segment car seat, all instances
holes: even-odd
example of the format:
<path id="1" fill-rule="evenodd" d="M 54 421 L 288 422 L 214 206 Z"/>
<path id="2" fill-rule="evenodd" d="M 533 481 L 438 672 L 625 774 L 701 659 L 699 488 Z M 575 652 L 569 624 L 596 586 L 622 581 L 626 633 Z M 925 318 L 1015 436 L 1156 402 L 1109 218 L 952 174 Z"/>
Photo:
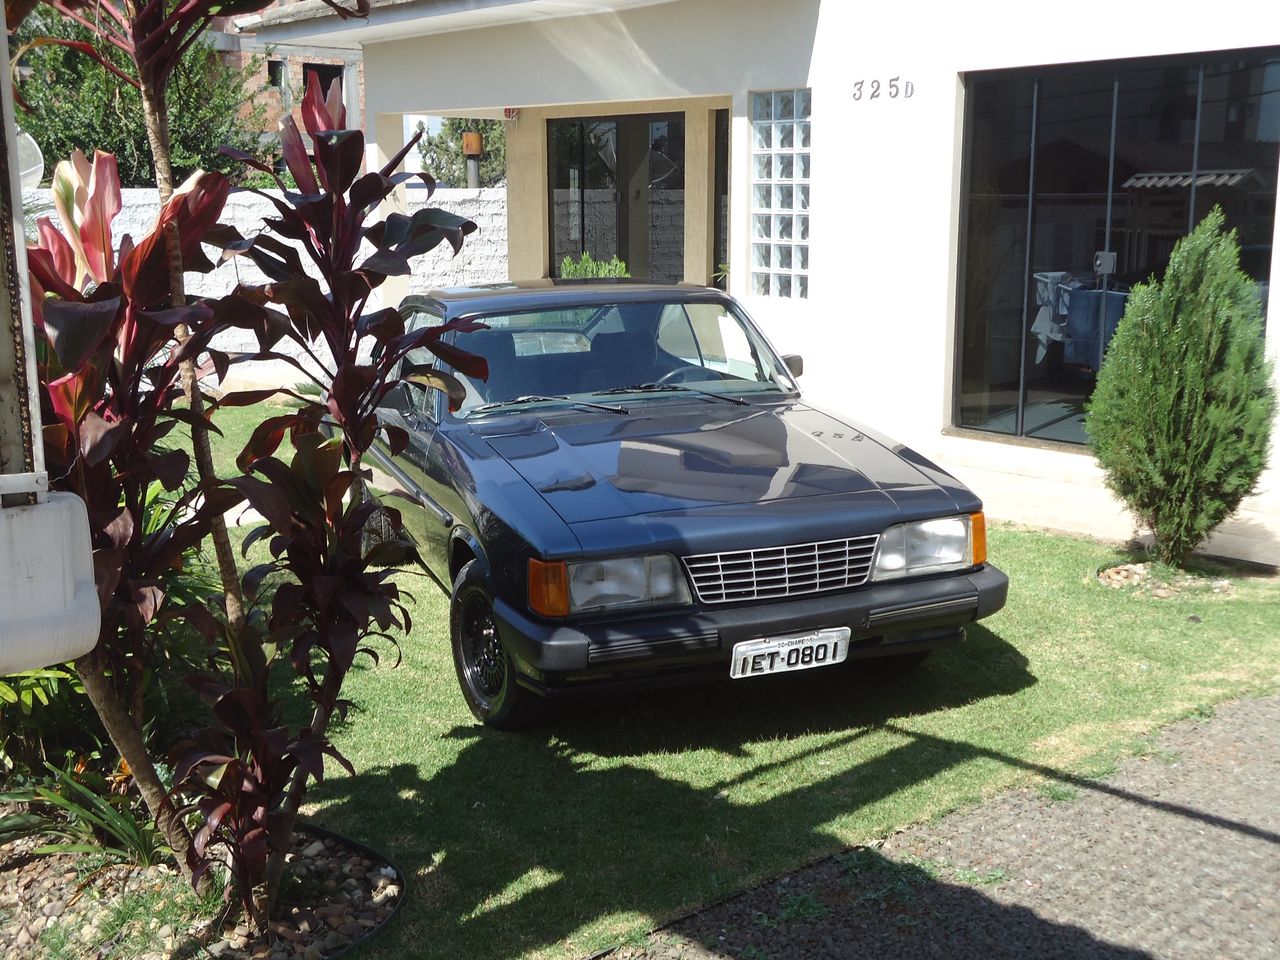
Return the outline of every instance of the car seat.
<path id="1" fill-rule="evenodd" d="M 652 382 L 657 374 L 656 355 L 656 344 L 653 334 L 647 330 L 615 333 L 600 333 L 592 340 L 590 355 L 591 367 L 583 376 L 582 390 L 593 391 Z"/>
<path id="2" fill-rule="evenodd" d="M 464 406 L 473 406 L 479 403 L 497 402 L 513 399 L 523 392 L 518 375 L 518 366 L 513 333 L 503 330 L 481 330 L 457 335 L 454 345 L 460 349 L 484 357 L 488 363 L 489 373 L 487 381 L 463 377 L 469 393 L 477 398 L 477 403 L 468 403 Z"/>

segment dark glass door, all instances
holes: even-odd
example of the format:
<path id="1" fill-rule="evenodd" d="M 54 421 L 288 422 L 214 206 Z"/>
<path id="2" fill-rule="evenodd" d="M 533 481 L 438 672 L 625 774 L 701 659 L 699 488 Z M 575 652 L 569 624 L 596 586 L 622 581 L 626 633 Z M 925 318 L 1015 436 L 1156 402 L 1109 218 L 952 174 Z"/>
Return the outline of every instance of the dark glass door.
<path id="1" fill-rule="evenodd" d="M 1280 51 L 1255 51 L 1235 56 L 1168 59 L 1164 63 L 1066 67 L 969 78 L 966 135 L 966 193 L 961 271 L 958 424 L 987 431 L 1072 443 L 1086 443 L 1083 417 L 1108 345 L 1124 313 L 1132 286 L 1162 274 L 1175 244 L 1216 204 L 1240 237 L 1242 267 L 1257 282 L 1265 304 L 1272 252 L 1280 119 Z"/>
<path id="2" fill-rule="evenodd" d="M 623 259 L 632 277 L 664 281 L 680 281 L 684 274 L 684 120 L 682 115 L 626 116 L 581 120 L 553 120 L 548 123 L 548 166 L 550 182 L 551 276 L 559 276 L 564 257 L 577 259 L 586 251 L 596 260 Z"/>

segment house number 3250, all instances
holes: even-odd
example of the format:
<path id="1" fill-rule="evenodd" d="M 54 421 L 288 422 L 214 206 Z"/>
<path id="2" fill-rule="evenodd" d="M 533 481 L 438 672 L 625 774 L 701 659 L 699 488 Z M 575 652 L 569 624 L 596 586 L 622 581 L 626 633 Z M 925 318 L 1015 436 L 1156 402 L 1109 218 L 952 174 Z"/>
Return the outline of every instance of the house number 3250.
<path id="1" fill-rule="evenodd" d="M 885 83 L 877 79 L 855 81 L 852 98 L 854 101 L 873 100 L 886 96 L 890 99 L 909 98 L 914 95 L 914 83 L 909 80 L 905 81 L 896 76 L 891 78 Z"/>

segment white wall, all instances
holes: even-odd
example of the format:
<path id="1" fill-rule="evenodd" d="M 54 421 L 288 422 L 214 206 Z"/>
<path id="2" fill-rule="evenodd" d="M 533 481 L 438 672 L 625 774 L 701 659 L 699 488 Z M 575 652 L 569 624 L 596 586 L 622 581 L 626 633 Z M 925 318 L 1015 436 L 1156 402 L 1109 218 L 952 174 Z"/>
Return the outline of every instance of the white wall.
<path id="1" fill-rule="evenodd" d="M 810 77 L 814 92 L 813 299 L 806 317 L 773 332 L 781 344 L 805 353 L 811 394 L 873 422 L 934 457 L 972 485 L 996 516 L 1111 538 L 1129 537 L 1135 525 L 1101 485 L 1101 472 L 1089 455 L 943 435 L 940 428 L 950 423 L 956 316 L 955 302 L 964 74 L 977 70 L 1280 45 L 1280 21 L 1270 3 L 1244 2 L 1231 7 L 1231 16 L 1204 16 L 1204 8 L 1184 2 L 1162 4 L 1156 17 L 1150 5 L 1083 2 L 1072 5 L 1069 17 L 1048 17 L 1015 0 L 987 2 L 931 7 L 927 21 L 906 26 L 898 16 L 845 3 L 823 3 Z M 1208 549 L 1274 564 L 1280 563 L 1280 469 L 1273 467 L 1237 519 L 1225 526 Z M 852 101 L 853 81 L 894 76 L 913 81 L 916 94 L 909 100 Z M 1280 324 L 1271 323 L 1268 348 L 1280 356 Z"/>
<path id="2" fill-rule="evenodd" d="M 806 355 L 805 390 L 815 401 L 869 422 L 933 456 L 971 483 L 994 515 L 1120 539 L 1131 535 L 1132 524 L 1101 486 L 1099 472 L 1087 454 L 949 436 L 956 318 L 955 295 L 964 73 L 980 70 L 1280 45 L 1280 18 L 1267 0 L 1247 0 L 1216 12 L 1185 0 L 1153 5 L 1080 0 L 1068 9 L 1011 0 L 977 0 L 966 4 L 868 5 L 839 0 L 684 0 L 642 9 L 368 44 L 365 49 L 369 115 L 709 96 L 732 96 L 730 284 L 781 350 Z M 804 302 L 749 297 L 749 92 L 806 86 L 813 90 L 813 158 L 811 222 L 811 300 Z M 1256 560 L 1280 564 L 1280 470 L 1270 470 L 1260 493 L 1209 548 Z M 911 99 L 852 100 L 855 82 L 895 77 L 914 84 Z M 1280 357 L 1280 324 L 1272 322 L 1269 353 Z M 494 69 L 472 70 L 481 61 Z"/>

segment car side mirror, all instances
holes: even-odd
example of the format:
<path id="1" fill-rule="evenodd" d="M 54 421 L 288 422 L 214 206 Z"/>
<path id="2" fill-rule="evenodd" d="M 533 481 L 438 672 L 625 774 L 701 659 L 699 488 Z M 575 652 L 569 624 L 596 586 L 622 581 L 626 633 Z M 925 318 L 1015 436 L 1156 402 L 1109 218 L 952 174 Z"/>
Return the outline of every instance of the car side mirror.
<path id="1" fill-rule="evenodd" d="M 782 359 L 792 376 L 798 377 L 803 374 L 804 368 L 803 357 L 800 355 L 784 355 Z"/>
<path id="2" fill-rule="evenodd" d="M 412 408 L 411 389 L 401 382 L 391 389 L 383 398 L 379 405 L 379 409 L 393 410 L 403 414 L 409 412 Z"/>

